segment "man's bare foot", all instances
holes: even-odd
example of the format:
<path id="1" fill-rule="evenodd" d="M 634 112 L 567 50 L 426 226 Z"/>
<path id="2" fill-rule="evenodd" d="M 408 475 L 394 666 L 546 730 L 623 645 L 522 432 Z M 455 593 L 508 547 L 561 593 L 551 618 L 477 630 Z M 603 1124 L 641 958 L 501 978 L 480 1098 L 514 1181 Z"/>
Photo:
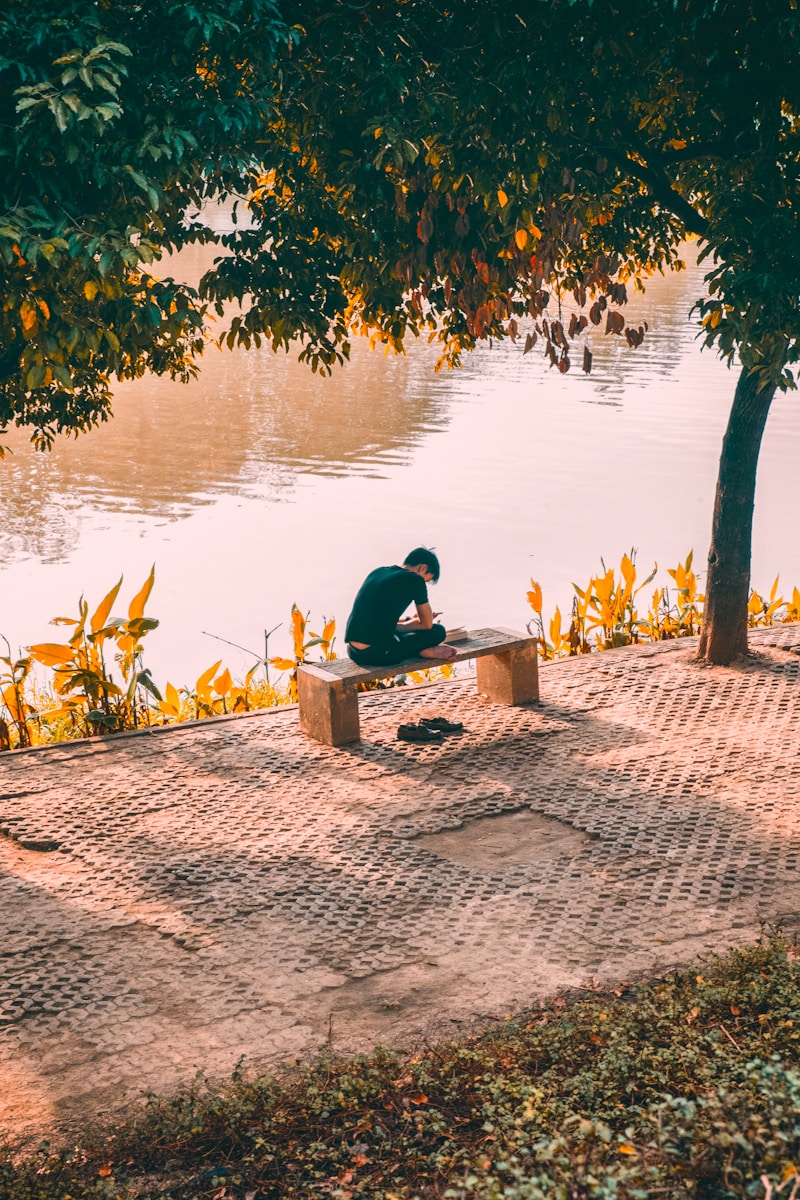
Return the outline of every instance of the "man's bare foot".
<path id="1" fill-rule="evenodd" d="M 419 654 L 423 657 L 443 661 L 447 661 L 455 657 L 457 652 L 453 647 L 443 644 L 435 645 L 421 650 Z"/>

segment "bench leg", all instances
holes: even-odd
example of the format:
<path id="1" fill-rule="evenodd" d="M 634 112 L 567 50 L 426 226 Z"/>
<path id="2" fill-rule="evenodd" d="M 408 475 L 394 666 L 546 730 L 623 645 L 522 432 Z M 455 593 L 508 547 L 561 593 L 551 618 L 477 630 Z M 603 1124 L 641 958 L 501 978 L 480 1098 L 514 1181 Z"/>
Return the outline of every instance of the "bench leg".
<path id="1" fill-rule="evenodd" d="M 538 669 L 536 642 L 532 640 L 531 644 L 512 651 L 476 658 L 477 690 L 484 695 L 492 702 L 512 706 L 539 700 Z"/>
<path id="2" fill-rule="evenodd" d="M 338 746 L 359 740 L 360 733 L 357 690 L 351 687 L 346 688 L 341 680 L 329 682 L 315 677 L 301 669 L 298 673 L 298 692 L 300 727 L 304 733 L 327 745 Z"/>

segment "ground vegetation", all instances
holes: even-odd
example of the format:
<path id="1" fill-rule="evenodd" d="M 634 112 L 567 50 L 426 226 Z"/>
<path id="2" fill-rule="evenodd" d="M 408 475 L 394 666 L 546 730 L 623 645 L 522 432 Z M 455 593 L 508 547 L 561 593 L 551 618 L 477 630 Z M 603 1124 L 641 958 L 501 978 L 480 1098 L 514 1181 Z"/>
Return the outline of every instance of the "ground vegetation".
<path id="1" fill-rule="evenodd" d="M 251 1075 L 242 1067 L 224 1087 L 200 1078 L 175 1097 L 150 1099 L 145 1111 L 112 1128 L 85 1132 L 65 1150 L 46 1143 L 34 1155 L 0 1155 L 0 1186 L 7 1200 L 144 1200 L 148 1198 L 282 1198 L 502 1200 L 622 1200 L 711 1198 L 718 1200 L 795 1200 L 800 1190 L 800 1066 L 798 1062 L 800 965 L 792 940 L 770 935 L 754 946 L 714 957 L 648 984 L 575 992 L 476 1035 L 406 1053 L 382 1047 L 357 1057 L 338 1055 L 330 1044 L 315 1061 L 282 1078 Z"/>

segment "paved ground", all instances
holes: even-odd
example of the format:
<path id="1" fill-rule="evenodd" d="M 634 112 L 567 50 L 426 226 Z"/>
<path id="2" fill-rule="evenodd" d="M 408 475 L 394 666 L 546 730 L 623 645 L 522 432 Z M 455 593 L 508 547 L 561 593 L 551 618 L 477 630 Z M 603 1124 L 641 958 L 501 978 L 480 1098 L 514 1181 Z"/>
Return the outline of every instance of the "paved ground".
<path id="1" fill-rule="evenodd" d="M 693 662 L 694 642 L 635 648 L 545 666 L 541 674 L 542 704 L 507 710 L 481 702 L 471 679 L 362 697 L 362 744 L 328 749 L 302 737 L 294 710 L 110 741 L 0 757 L 0 1129 L 13 1133 L 40 1131 L 112 1109 L 150 1089 L 167 1090 L 200 1070 L 226 1074 L 243 1054 L 251 1064 L 274 1067 L 313 1051 L 329 1038 L 342 1049 L 386 1039 L 406 1045 L 530 1005 L 559 989 L 630 978 L 754 937 L 763 921 L 796 924 L 800 901 L 800 625 L 754 633 L 752 659 L 739 668 L 702 668 Z M 398 722 L 438 712 L 464 720 L 469 731 L 438 746 L 412 746 L 393 739 Z"/>

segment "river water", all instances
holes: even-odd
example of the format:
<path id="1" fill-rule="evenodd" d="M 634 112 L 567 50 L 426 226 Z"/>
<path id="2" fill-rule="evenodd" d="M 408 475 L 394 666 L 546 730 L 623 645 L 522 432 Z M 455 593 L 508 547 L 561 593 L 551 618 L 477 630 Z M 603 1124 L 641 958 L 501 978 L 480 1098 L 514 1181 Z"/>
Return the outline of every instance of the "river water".
<path id="1" fill-rule="evenodd" d="M 560 376 L 518 343 L 483 348 L 466 358 L 464 369 L 434 374 L 435 348 L 416 344 L 405 357 L 386 357 L 359 339 L 349 364 L 323 380 L 288 356 L 264 351 L 206 352 L 200 378 L 188 386 L 147 378 L 117 387 L 113 421 L 78 439 L 63 439 L 50 454 L 35 453 L 20 430 L 5 436 L 14 452 L 0 463 L 0 631 L 14 647 L 62 637 L 48 620 L 75 613 L 82 592 L 94 606 L 123 573 L 120 614 L 155 562 L 157 582 L 147 611 L 162 624 L 148 639 L 145 659 L 159 682 L 190 683 L 220 656 L 238 673 L 253 661 L 210 635 L 262 652 L 264 631 L 280 624 L 270 652 L 286 652 L 290 604 L 312 612 L 312 628 L 334 615 L 342 631 L 355 589 L 372 566 L 398 561 L 418 543 L 437 548 L 443 575 L 431 598 L 449 621 L 523 629 L 531 615 L 525 596 L 531 576 L 543 584 L 546 611 L 571 604 L 572 587 L 634 547 L 642 579 L 657 561 L 661 580 L 691 548 L 701 570 L 707 553 L 717 462 L 736 375 L 697 342 L 690 307 L 702 290 L 702 275 L 688 247 L 686 271 L 655 278 L 629 307 L 650 323 L 650 333 L 636 351 L 593 331 L 594 371 Z M 777 398 L 766 432 L 760 465 L 754 540 L 753 584 L 767 589 L 778 572 L 785 587 L 800 583 L 800 547 L 793 531 L 799 496 L 800 408 L 792 393 Z M 193 249 L 170 269 L 192 279 L 204 265 Z"/>

